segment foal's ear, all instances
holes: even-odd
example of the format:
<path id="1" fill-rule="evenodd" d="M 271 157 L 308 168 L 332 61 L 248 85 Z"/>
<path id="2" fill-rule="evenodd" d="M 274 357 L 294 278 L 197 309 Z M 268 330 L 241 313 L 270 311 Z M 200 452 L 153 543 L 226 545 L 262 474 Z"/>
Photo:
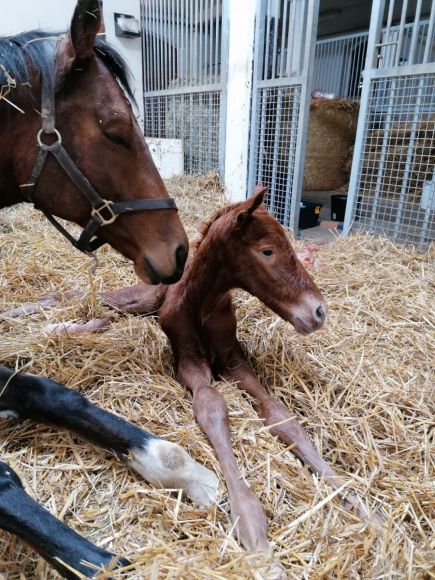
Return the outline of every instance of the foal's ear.
<path id="1" fill-rule="evenodd" d="M 78 0 L 71 23 L 70 30 L 60 43 L 56 65 L 60 75 L 65 75 L 75 64 L 88 60 L 92 55 L 97 33 L 100 30 L 102 22 L 101 7 L 99 0 Z"/>
<path id="2" fill-rule="evenodd" d="M 248 199 L 245 203 L 245 210 L 237 215 L 237 220 L 239 224 L 245 223 L 255 210 L 263 203 L 265 194 L 269 188 L 260 184 L 257 184 L 254 189 L 252 197 Z"/>

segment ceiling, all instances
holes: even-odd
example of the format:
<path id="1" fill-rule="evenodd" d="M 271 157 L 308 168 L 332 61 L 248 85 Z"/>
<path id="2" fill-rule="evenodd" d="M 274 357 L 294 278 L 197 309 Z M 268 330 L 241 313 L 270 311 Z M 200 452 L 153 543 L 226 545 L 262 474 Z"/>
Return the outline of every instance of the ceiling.
<path id="1" fill-rule="evenodd" d="M 370 22 L 371 7 L 372 3 L 371 0 L 320 0 L 320 4 L 318 28 L 318 38 L 332 36 L 338 34 L 349 33 L 364 30 L 368 30 Z M 407 22 L 413 22 L 417 0 L 409 0 L 407 14 Z M 421 16 L 422 19 L 429 17 L 432 0 L 423 0 Z M 396 6 L 393 15 L 393 23 L 398 23 L 401 15 L 401 9 L 403 2 L 400 0 L 396 0 L 395 4 Z M 389 2 L 385 1 L 388 9 Z"/>

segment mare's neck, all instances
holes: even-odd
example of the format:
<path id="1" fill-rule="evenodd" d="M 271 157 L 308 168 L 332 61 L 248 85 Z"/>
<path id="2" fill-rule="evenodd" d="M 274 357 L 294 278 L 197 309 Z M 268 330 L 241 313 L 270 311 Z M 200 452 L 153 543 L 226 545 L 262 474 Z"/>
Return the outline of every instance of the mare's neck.
<path id="1" fill-rule="evenodd" d="M 39 98 L 34 100 L 29 92 L 20 94 L 17 89 L 13 89 L 6 97 L 23 112 L 21 112 L 5 101 L 0 104 L 0 157 L 0 208 L 26 201 L 26 198 L 20 185 L 28 183 L 32 167 L 38 148 L 36 138 L 37 132 L 41 125 L 41 118 L 36 109 L 40 107 Z M 32 86 L 36 86 L 36 94 L 38 94 L 39 80 L 37 75 L 32 82 Z"/>

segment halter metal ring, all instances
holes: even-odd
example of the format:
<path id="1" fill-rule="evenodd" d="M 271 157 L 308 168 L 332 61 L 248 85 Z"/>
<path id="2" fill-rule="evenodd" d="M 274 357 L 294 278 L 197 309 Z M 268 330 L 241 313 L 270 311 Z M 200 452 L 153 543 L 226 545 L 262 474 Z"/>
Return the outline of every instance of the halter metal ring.
<path id="1" fill-rule="evenodd" d="M 52 133 L 48 133 L 42 128 L 38 131 L 37 136 L 37 142 L 39 146 L 43 149 L 49 150 L 56 146 L 60 145 L 62 142 L 62 140 L 60 132 L 56 129 L 54 129 Z M 56 141 L 51 144 L 45 144 L 42 140 L 41 138 L 42 134 L 55 135 L 56 137 Z"/>
<path id="2" fill-rule="evenodd" d="M 97 216 L 100 226 L 108 225 L 114 222 L 119 215 L 115 214 L 112 208 L 113 202 L 109 200 L 102 200 L 103 204 L 97 208 L 94 206 L 91 212 L 92 217 Z M 111 217 L 107 219 L 103 216 L 101 212 L 107 210 Z"/>

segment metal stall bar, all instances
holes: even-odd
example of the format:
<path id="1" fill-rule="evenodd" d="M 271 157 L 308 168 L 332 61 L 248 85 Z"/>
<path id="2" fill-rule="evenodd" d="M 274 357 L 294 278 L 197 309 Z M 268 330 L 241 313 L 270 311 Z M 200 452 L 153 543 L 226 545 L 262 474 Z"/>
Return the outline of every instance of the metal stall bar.
<path id="1" fill-rule="evenodd" d="M 380 156 L 379 166 L 377 174 L 374 197 L 370 222 L 370 227 L 373 227 L 376 217 L 382 189 L 387 152 L 389 144 L 393 113 L 393 109 L 395 100 L 396 84 L 395 80 L 393 80 L 386 115 L 383 135 L 383 139 Z"/>
<path id="2" fill-rule="evenodd" d="M 414 21 L 412 26 L 412 30 L 411 43 L 409 53 L 409 65 L 414 64 L 415 60 L 415 52 L 418 35 L 419 29 L 419 23 L 421 12 L 422 0 L 417 0 L 416 11 Z"/>
<path id="3" fill-rule="evenodd" d="M 254 61 L 248 182 L 248 192 L 251 192 L 256 182 L 261 181 L 269 187 L 268 204 L 271 210 L 286 227 L 297 228 L 302 183 L 306 133 L 310 101 L 309 95 L 318 11 L 318 0 L 284 0 L 279 7 L 270 0 L 258 0 L 254 50 Z"/>
<path id="4" fill-rule="evenodd" d="M 310 105 L 310 94 L 311 82 L 314 66 L 314 56 L 319 8 L 319 0 L 308 0 L 305 34 L 305 41 L 303 51 L 303 57 L 301 74 L 302 78 L 298 119 L 298 132 L 296 149 L 295 154 L 293 184 L 291 201 L 290 218 L 290 226 L 297 233 L 299 218 L 301 194 L 302 190 L 308 121 Z M 305 0 L 301 0 L 301 4 L 305 4 Z"/>
<path id="5" fill-rule="evenodd" d="M 225 130 L 226 84 L 228 43 L 227 0 L 141 0 L 141 9 L 144 44 L 148 49 L 143 59 L 144 79 L 144 106 L 146 113 L 145 135 L 163 138 L 179 138 L 184 141 L 185 159 L 185 172 L 190 173 L 204 172 L 218 167 L 223 177 L 223 165 Z"/>
<path id="6" fill-rule="evenodd" d="M 405 207 L 405 203 L 410 175 L 412 162 L 414 157 L 415 144 L 418 122 L 420 117 L 421 111 L 423 89 L 424 77 L 419 78 L 417 97 L 412 120 L 410 137 L 408 146 L 404 173 L 400 192 L 399 203 L 396 216 L 394 228 L 393 239 L 397 239 L 399 234 Z"/>
<path id="7" fill-rule="evenodd" d="M 269 195 L 269 207 L 272 213 L 276 215 L 276 197 L 277 175 L 279 162 L 278 157 L 281 144 L 281 128 L 282 106 L 282 88 L 276 88 L 276 101 L 275 124 L 273 142 L 272 171 L 270 192 Z"/>
<path id="8" fill-rule="evenodd" d="M 369 101 L 371 79 L 367 72 L 371 69 L 375 69 L 377 65 L 377 49 L 378 41 L 381 37 L 382 25 L 382 19 L 384 11 L 385 0 L 373 0 L 371 18 L 371 23 L 368 40 L 365 70 L 363 74 L 363 83 L 357 129 L 355 141 L 355 145 L 351 171 L 343 232 L 347 236 L 350 232 L 354 220 L 358 195 L 358 190 L 361 173 L 361 164 L 365 143 L 365 137 L 367 116 Z"/>
<path id="9" fill-rule="evenodd" d="M 400 57 L 402 49 L 403 38 L 404 34 L 406 17 L 408 5 L 408 0 L 404 0 L 402 7 L 401 18 L 399 28 L 399 33 L 397 43 L 395 58 L 394 62 L 394 66 L 398 66 L 400 63 Z"/>
<path id="10" fill-rule="evenodd" d="M 429 58 L 430 52 L 434 50 L 434 47 L 432 43 L 432 39 L 434 30 L 435 16 L 435 2 L 433 1 L 432 3 L 430 16 L 429 21 L 425 46 L 423 59 L 423 63 L 429 62 Z"/>
<path id="11" fill-rule="evenodd" d="M 220 92 L 219 123 L 219 163 L 218 168 L 221 179 L 224 180 L 225 166 L 225 153 L 226 131 L 227 105 L 227 92 L 228 70 L 226 63 L 228 62 L 229 40 L 229 32 L 228 1 L 223 1 L 221 5 L 221 18 L 222 22 L 221 31 L 221 44 L 220 49 L 221 55 L 220 74 L 219 78 Z"/>
<path id="12" fill-rule="evenodd" d="M 385 33 L 383 42 L 374 42 L 380 37 L 384 4 L 381 0 L 375 0 L 373 8 L 366 65 L 363 77 L 363 89 L 344 229 L 347 236 L 357 213 L 359 220 L 357 224 L 359 229 L 388 235 L 397 241 L 405 241 L 422 244 L 435 238 L 435 208 L 432 203 L 434 176 L 430 155 L 435 127 L 433 114 L 435 110 L 435 56 L 431 51 L 431 21 L 435 13 L 435 8 L 432 4 L 430 20 L 424 23 L 420 21 L 422 2 L 417 0 L 415 7 L 415 16 L 412 25 L 405 24 L 408 5 L 407 0 L 402 0 L 400 27 L 390 27 L 392 7 L 390 2 L 387 28 L 392 34 Z M 395 41 L 397 50 L 388 57 L 388 49 Z M 377 64 L 377 48 L 386 58 Z M 356 210 L 358 195 L 360 199 L 360 208 Z M 418 37 L 425 38 L 425 42 L 418 43 Z"/>

